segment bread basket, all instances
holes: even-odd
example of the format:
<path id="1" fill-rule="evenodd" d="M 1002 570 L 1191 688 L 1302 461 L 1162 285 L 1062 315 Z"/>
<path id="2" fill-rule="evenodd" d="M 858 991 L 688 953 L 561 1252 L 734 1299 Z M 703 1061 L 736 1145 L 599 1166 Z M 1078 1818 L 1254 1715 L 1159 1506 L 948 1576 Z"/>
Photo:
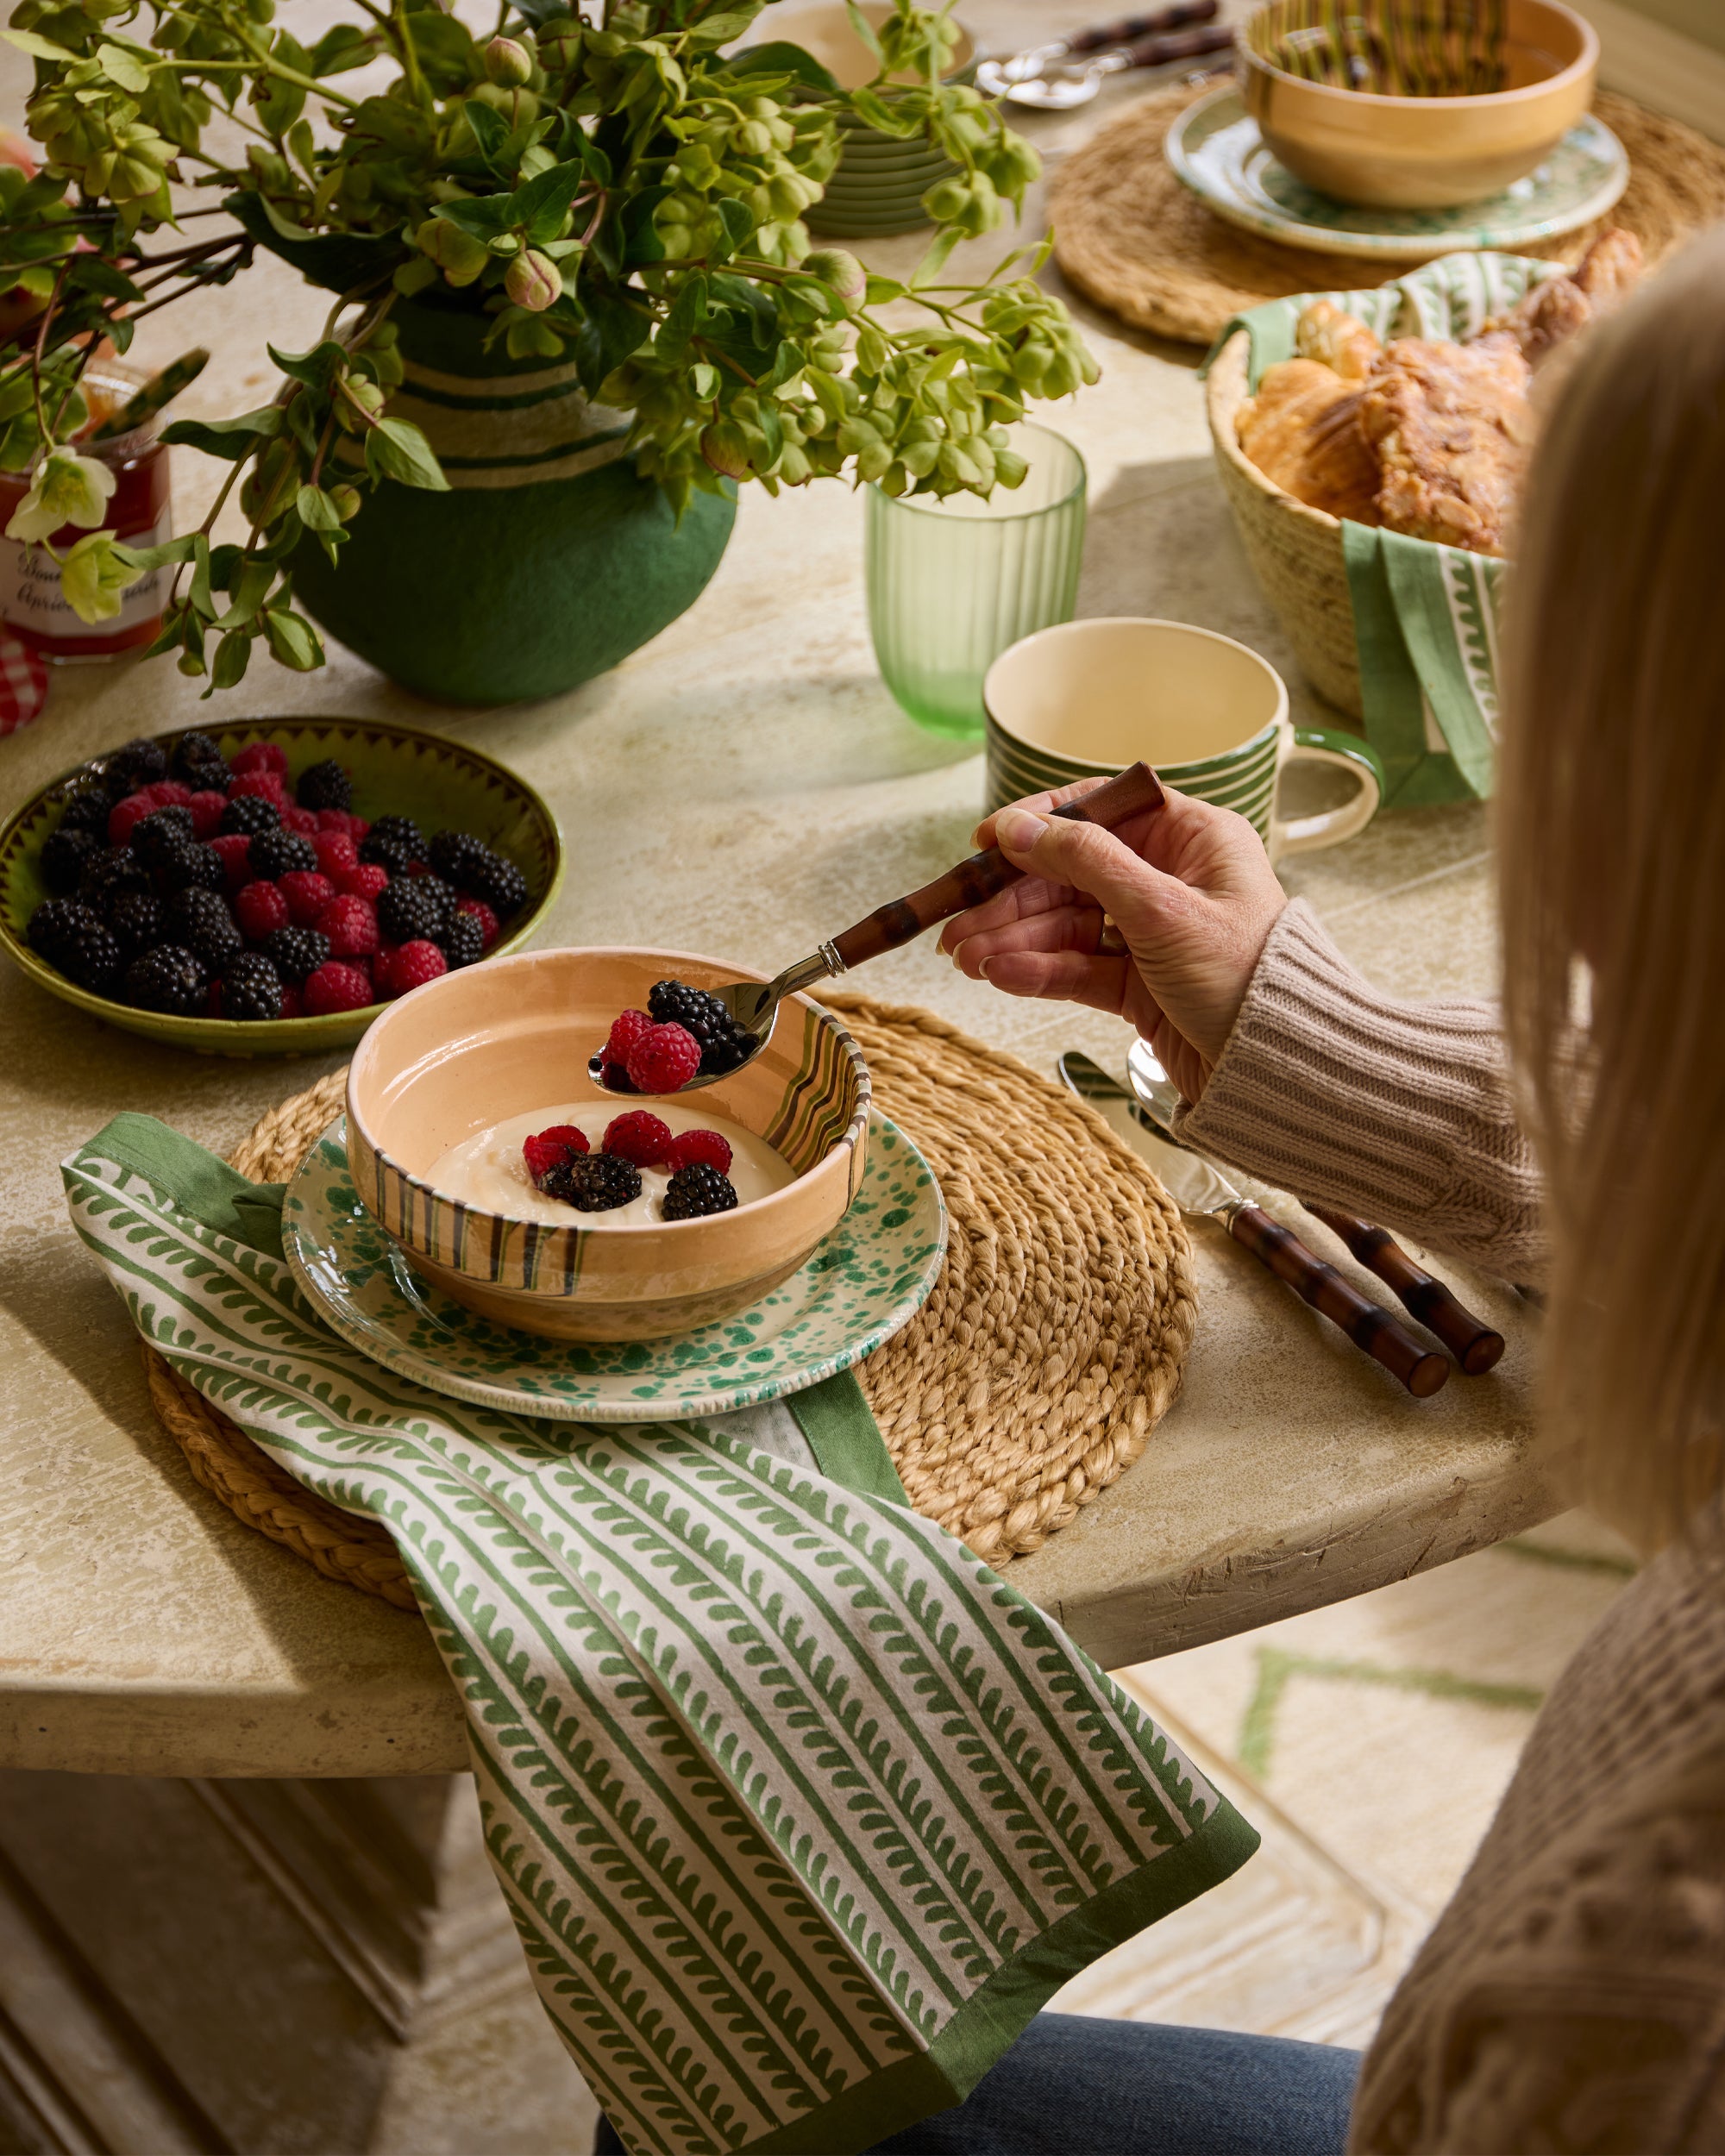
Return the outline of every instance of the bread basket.
<path id="1" fill-rule="evenodd" d="M 1239 329 L 1228 338 L 1210 364 L 1207 386 L 1207 410 L 1219 473 L 1248 556 L 1306 674 L 1325 700 L 1358 720 L 1364 717 L 1353 613 L 1338 518 L 1300 502 L 1276 486 L 1245 455 L 1238 439 L 1238 411 L 1247 397 L 1250 336 Z"/>

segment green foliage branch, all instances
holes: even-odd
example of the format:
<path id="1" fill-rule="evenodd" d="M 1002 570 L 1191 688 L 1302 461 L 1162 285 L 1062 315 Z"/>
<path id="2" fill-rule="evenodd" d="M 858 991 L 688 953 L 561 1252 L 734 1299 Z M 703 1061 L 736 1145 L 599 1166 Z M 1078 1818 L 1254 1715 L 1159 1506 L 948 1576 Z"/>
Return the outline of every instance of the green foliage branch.
<path id="1" fill-rule="evenodd" d="M 308 48 L 273 22 L 273 0 L 21 0 L 8 35 L 36 61 L 28 122 L 47 160 L 40 176 L 0 168 L 0 286 L 15 285 L 11 329 L 0 319 L 0 467 L 34 473 L 15 531 L 41 539 L 69 521 L 87 533 L 61 559 L 62 588 L 85 620 L 112 617 L 126 584 L 154 566 L 176 569 L 158 650 L 216 689 L 239 682 L 259 642 L 290 668 L 323 662 L 316 630 L 292 605 L 292 558 L 308 542 L 336 559 L 367 491 L 385 479 L 436 491 L 448 484 L 422 432 L 388 408 L 404 373 L 393 310 L 403 299 L 470 310 L 511 360 L 573 363 L 589 397 L 630 413 L 630 448 L 681 514 L 692 494 L 756 480 L 769 492 L 844 473 L 892 492 L 986 492 L 1024 477 L 1005 430 L 1032 398 L 1067 395 L 1097 372 L 1060 302 L 1034 281 L 1047 247 L 1011 249 L 981 285 L 940 282 L 952 248 L 1017 212 L 1038 160 L 972 87 L 946 79 L 958 33 L 949 16 L 899 0 L 878 28 L 846 0 L 876 75 L 848 91 L 799 47 L 772 41 L 726 54 L 761 14 L 763 0 L 611 0 L 598 23 L 564 12 L 564 0 L 502 0 L 492 37 L 415 0 L 367 0 Z M 231 280 L 263 245 L 336 294 L 321 338 L 308 353 L 269 352 L 282 382 L 270 404 L 227 420 L 172 423 L 164 436 L 230 463 L 219 498 L 199 530 L 148 550 L 127 547 L 100 526 L 106 472 L 74 445 L 89 412 L 80 382 L 102 338 L 125 350 L 140 320 L 182 293 Z M 924 197 L 936 235 L 907 283 L 867 274 L 846 251 L 814 246 L 803 220 L 838 161 L 842 116 L 883 136 L 924 139 L 957 168 Z M 250 530 L 243 545 L 212 545 L 215 518 L 235 487 Z M 338 78 L 380 58 L 397 71 L 381 94 L 350 97 Z M 219 115 L 244 137 L 243 160 L 214 154 L 204 138 Z M 220 191 L 219 204 L 185 207 L 200 189 Z"/>

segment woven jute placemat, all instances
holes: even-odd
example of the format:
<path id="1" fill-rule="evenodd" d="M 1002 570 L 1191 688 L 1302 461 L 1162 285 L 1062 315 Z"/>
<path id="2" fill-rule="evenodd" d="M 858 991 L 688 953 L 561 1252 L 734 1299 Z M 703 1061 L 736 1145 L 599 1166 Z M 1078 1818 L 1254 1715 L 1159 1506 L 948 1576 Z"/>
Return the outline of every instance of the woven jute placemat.
<path id="1" fill-rule="evenodd" d="M 971 1039 L 930 1012 L 854 996 L 832 997 L 869 1060 L 878 1105 L 916 1141 L 936 1170 L 951 1222 L 947 1263 L 928 1303 L 906 1327 L 861 1364 L 857 1374 L 913 1503 L 994 1564 L 1036 1549 L 1129 1466 L 1175 1397 L 1197 1316 L 1189 1243 L 1177 1211 L 1149 1170 L 1093 1111 L 1013 1057 Z M 331 1576 L 407 1610 L 417 1605 L 388 1532 L 306 1492 L 147 1346 L 152 1401 L 198 1481 L 246 1522 Z M 255 1181 L 284 1180 L 342 1107 L 346 1073 L 338 1072 L 267 1114 L 233 1155 L 233 1165 Z"/>
<path id="2" fill-rule="evenodd" d="M 1270 299 L 1300 292 L 1373 286 L 1413 266 L 1278 246 L 1228 224 L 1211 212 L 1175 179 L 1163 155 L 1164 137 L 1177 115 L 1206 91 L 1182 88 L 1151 93 L 1135 103 L 1065 162 L 1052 180 L 1051 200 L 1057 263 L 1077 290 L 1136 328 L 1176 341 L 1208 345 L 1232 316 Z M 1608 222 L 1634 230 L 1652 265 L 1692 234 L 1725 216 L 1725 147 L 1621 96 L 1600 92 L 1594 110 L 1622 141 L 1632 164 L 1629 187 L 1608 217 L 1563 236 L 1516 250 L 1572 264 Z"/>

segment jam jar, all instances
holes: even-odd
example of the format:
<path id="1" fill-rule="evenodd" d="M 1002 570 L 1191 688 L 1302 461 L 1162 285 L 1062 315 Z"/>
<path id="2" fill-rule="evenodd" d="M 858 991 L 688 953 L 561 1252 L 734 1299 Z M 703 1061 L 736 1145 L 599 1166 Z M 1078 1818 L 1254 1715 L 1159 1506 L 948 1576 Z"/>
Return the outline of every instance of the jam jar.
<path id="1" fill-rule="evenodd" d="M 31 484 L 29 473 L 0 473 L 0 621 L 53 663 L 103 661 L 148 644 L 157 635 L 172 571 L 169 567 L 148 573 L 122 595 L 119 614 L 97 624 L 83 623 L 61 595 L 58 567 L 41 547 L 3 537 L 4 528 Z M 102 526 L 139 548 L 160 543 L 172 535 L 169 452 L 158 437 L 160 414 L 124 434 L 98 442 L 80 438 L 72 446 L 107 465 L 116 479 Z M 91 430 L 127 402 L 141 382 L 110 366 L 90 371 L 82 385 L 91 410 Z M 50 543 L 61 557 L 85 531 L 69 523 L 53 535 Z"/>

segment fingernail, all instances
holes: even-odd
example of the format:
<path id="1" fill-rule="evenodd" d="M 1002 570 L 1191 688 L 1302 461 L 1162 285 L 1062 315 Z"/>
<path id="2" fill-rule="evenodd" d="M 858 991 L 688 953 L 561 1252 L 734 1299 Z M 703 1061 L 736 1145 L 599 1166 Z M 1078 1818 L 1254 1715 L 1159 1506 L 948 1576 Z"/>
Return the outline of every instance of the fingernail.
<path id="1" fill-rule="evenodd" d="M 1048 820 L 1020 808 L 1001 811 L 996 821 L 996 839 L 1007 851 L 1027 852 L 1033 848 L 1046 827 Z"/>
<path id="2" fill-rule="evenodd" d="M 993 962 L 993 959 L 984 959 L 979 962 L 978 971 L 981 976 L 985 981 L 988 980 L 990 968 Z"/>

